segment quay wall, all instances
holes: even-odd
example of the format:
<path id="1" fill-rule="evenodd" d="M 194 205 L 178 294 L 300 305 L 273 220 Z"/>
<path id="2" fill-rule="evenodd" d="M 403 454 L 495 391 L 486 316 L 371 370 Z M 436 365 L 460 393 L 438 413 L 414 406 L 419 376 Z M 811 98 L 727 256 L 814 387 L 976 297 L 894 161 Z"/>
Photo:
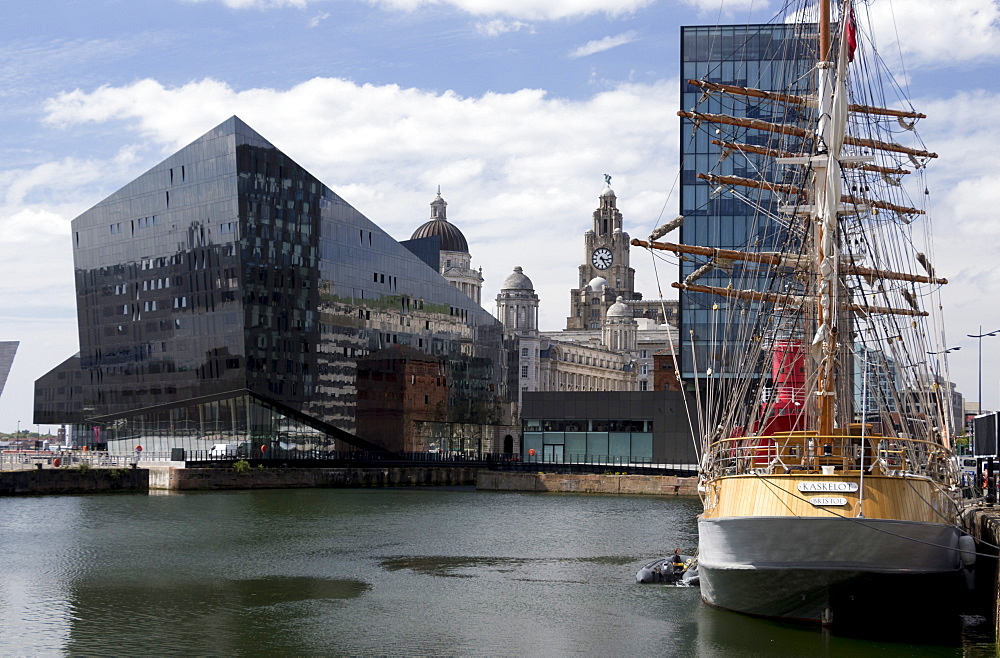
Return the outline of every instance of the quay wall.
<path id="1" fill-rule="evenodd" d="M 98 492 L 163 490 L 172 491 L 223 490 L 268 488 L 336 488 L 422 486 L 476 486 L 479 490 L 587 493 L 631 495 L 697 495 L 696 478 L 671 476 L 528 473 L 489 471 L 471 467 L 305 468 L 252 468 L 241 473 L 231 468 L 185 468 L 183 462 L 168 462 L 132 469 L 95 468 L 84 470 L 73 468 L 53 468 L 0 472 L 0 495 L 94 493 Z"/>
<path id="2" fill-rule="evenodd" d="M 997 559 L 979 556 L 976 563 L 976 592 L 984 606 L 990 610 L 996 639 L 1000 643 L 1000 569 L 997 565 Z M 982 554 L 997 555 L 998 551 L 994 546 L 1000 546 L 1000 508 L 991 506 L 976 509 L 970 512 L 966 518 L 966 530 L 977 540 L 977 552 Z"/>
<path id="3" fill-rule="evenodd" d="M 397 467 L 383 468 L 275 468 L 253 469 L 240 473 L 231 468 L 203 468 L 199 469 L 160 467 L 151 469 L 150 488 L 179 491 L 194 490 L 248 489 L 267 488 L 339 488 L 414 486 L 454 486 L 475 484 L 476 468 Z"/>
<path id="4" fill-rule="evenodd" d="M 482 469 L 477 476 L 476 485 L 479 490 L 590 493 L 634 495 L 697 495 L 697 477 L 637 475 L 559 474 L 486 471 Z"/>
<path id="5" fill-rule="evenodd" d="M 120 468 L 94 468 L 83 470 L 75 468 L 60 469 L 44 468 L 0 472 L 0 495 L 43 494 L 68 494 L 127 491 L 146 491 L 149 487 L 149 471 L 142 469 Z"/>

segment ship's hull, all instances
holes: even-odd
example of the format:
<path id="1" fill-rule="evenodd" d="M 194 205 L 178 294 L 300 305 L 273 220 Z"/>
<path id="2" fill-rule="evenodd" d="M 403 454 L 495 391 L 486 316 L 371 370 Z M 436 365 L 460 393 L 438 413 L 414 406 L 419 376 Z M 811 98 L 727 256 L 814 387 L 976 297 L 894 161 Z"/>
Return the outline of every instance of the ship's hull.
<path id="1" fill-rule="evenodd" d="M 847 619 L 865 619 L 869 612 L 895 611 L 905 616 L 911 603 L 915 612 L 933 609 L 943 600 L 953 601 L 963 582 L 957 528 L 943 523 L 856 518 L 734 517 L 699 519 L 699 566 L 703 599 L 711 605 L 747 614 L 840 624 Z"/>

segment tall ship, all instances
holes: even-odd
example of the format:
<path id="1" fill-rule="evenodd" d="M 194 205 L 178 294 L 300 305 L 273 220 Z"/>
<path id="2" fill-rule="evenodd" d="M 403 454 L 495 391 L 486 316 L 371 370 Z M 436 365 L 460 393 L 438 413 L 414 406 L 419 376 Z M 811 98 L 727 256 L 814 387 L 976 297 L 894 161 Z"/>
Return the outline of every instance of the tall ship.
<path id="1" fill-rule="evenodd" d="M 874 22 L 860 12 L 877 3 L 821 0 L 793 7 L 773 24 L 792 36 L 783 45 L 801 50 L 786 61 L 812 59 L 801 71 L 766 70 L 767 80 L 785 82 L 783 90 L 755 88 L 753 71 L 728 75 L 746 78 L 746 85 L 719 82 L 728 76 L 712 69 L 686 83 L 699 101 L 679 113 L 691 128 L 690 139 L 713 144 L 721 156 L 697 175 L 707 189 L 699 217 L 679 217 L 632 244 L 681 261 L 682 279 L 673 285 L 709 320 L 691 333 L 689 354 L 674 354 L 676 372 L 687 361 L 693 374 L 685 383 L 697 402 L 689 417 L 701 449 L 699 492 L 705 509 L 698 519 L 701 597 L 711 605 L 748 614 L 831 623 L 915 607 L 930 610 L 961 591 L 975 547 L 958 524 L 960 493 L 951 444 L 956 425 L 943 339 L 940 290 L 948 282 L 934 271 L 926 167 L 937 156 L 921 143 L 916 124 L 925 117 L 909 105 L 875 49 Z M 725 233 L 726 207 L 744 203 L 753 222 L 732 248 L 669 241 L 669 233 L 687 221 L 710 227 L 686 232 L 698 236 Z M 744 26 L 750 46 L 736 46 L 731 33 L 720 32 L 712 48 L 733 53 L 750 47 L 763 59 L 782 59 L 767 30 Z M 764 78 L 766 66 L 751 67 Z"/>

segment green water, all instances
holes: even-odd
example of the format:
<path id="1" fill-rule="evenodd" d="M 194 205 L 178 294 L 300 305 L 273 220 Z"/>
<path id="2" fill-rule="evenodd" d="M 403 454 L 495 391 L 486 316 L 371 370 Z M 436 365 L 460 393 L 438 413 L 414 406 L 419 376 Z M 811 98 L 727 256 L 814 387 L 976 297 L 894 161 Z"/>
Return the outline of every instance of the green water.
<path id="1" fill-rule="evenodd" d="M 988 655 L 987 647 L 970 645 L 968 640 L 880 642 L 838 636 L 819 629 L 762 621 L 713 609 L 701 603 L 697 589 L 635 584 L 633 575 L 643 563 L 678 546 L 688 553 L 696 548 L 697 499 L 477 492 L 471 489 L 410 488 L 357 490 L 286 490 L 157 495 L 62 496 L 0 499 L 0 655 L 147 656 L 342 656 L 346 655 L 439 656 L 559 656 Z"/>

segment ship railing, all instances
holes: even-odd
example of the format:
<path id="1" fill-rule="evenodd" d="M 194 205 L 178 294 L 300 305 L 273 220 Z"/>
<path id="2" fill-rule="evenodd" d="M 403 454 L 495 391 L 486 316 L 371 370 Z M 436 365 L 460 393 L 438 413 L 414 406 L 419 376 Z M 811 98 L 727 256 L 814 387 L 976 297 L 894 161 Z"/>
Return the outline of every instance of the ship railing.
<path id="1" fill-rule="evenodd" d="M 930 441 L 900 437 L 843 435 L 821 436 L 816 434 L 791 432 L 760 437 L 737 437 L 722 439 L 712 443 L 707 471 L 710 475 L 767 474 L 789 474 L 795 472 L 836 474 L 864 469 L 868 472 L 887 475 L 901 475 L 905 473 L 928 475 L 943 481 L 953 476 L 949 454 L 940 444 Z"/>

